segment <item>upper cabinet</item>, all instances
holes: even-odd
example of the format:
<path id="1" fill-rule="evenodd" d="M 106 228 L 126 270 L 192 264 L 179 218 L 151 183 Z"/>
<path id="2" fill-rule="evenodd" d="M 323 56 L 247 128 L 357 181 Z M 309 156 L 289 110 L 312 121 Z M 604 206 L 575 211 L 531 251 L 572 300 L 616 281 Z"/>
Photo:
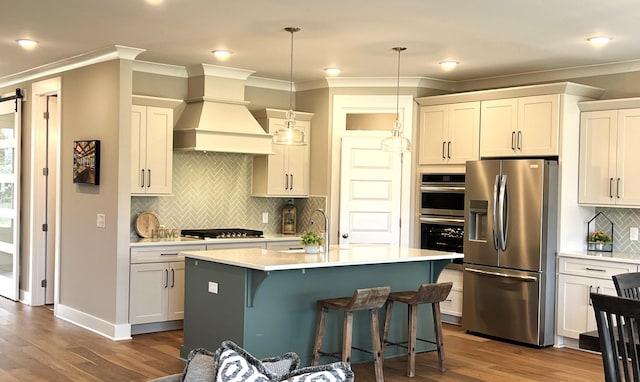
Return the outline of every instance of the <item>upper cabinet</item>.
<path id="1" fill-rule="evenodd" d="M 161 195 L 172 194 L 172 165 L 173 143 L 173 110 L 169 108 L 133 105 L 132 110 L 131 141 L 131 195 Z"/>
<path id="2" fill-rule="evenodd" d="M 420 112 L 419 164 L 423 165 L 438 164 L 460 164 L 464 165 L 466 161 L 479 159 L 480 106 L 480 101 L 441 105 L 421 106 Z"/>
<path id="3" fill-rule="evenodd" d="M 640 206 L 640 179 L 637 175 L 640 170 L 640 151 L 636 145 L 640 140 L 640 98 L 637 101 L 621 105 L 614 100 L 586 102 L 580 104 L 582 110 L 590 110 L 581 112 L 580 137 L 579 196 L 579 203 L 591 205 L 611 205 L 633 207 Z M 598 108 L 636 105 L 638 108 L 620 109 L 591 110 Z"/>
<path id="4" fill-rule="evenodd" d="M 292 146 L 272 144 L 274 155 L 255 155 L 253 159 L 253 173 L 252 196 L 287 197 L 309 197 L 309 184 L 310 154 L 309 145 L 311 121 L 314 114 L 295 111 L 295 127 L 304 130 L 307 145 Z M 266 109 L 266 110 L 254 112 L 255 117 L 268 134 L 275 134 L 277 130 L 284 128 L 286 110 Z"/>
<path id="5" fill-rule="evenodd" d="M 549 156 L 557 156 L 559 152 L 558 144 L 560 95 L 556 94 L 491 100 L 482 102 L 481 109 L 480 156 L 485 157 Z"/>

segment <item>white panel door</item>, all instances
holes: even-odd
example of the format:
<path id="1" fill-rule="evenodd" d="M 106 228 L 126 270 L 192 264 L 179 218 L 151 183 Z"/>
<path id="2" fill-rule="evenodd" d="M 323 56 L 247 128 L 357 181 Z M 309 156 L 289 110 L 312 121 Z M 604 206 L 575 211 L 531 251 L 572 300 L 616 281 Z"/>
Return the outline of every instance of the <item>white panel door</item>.
<path id="1" fill-rule="evenodd" d="M 617 146 L 616 187 L 616 204 L 639 206 L 640 204 L 640 170 L 640 151 L 637 146 L 640 141 L 640 109 L 618 110 Z"/>
<path id="2" fill-rule="evenodd" d="M 380 138 L 342 138 L 340 217 L 339 235 L 341 244 L 354 243 L 373 243 L 399 245 L 400 223 L 401 163 L 400 153 L 383 152 L 380 148 Z"/>
<path id="3" fill-rule="evenodd" d="M 613 182 L 616 175 L 616 155 L 617 113 L 614 109 L 610 111 L 599 111 L 585 112 L 581 113 L 580 136 L 579 183 L 579 194 L 578 203 L 602 205 L 614 204 L 615 191 Z"/>
<path id="4" fill-rule="evenodd" d="M 18 300 L 19 294 L 19 230 L 20 224 L 19 220 L 20 192 L 20 134 L 21 100 L 0 102 L 0 295 L 13 300 Z"/>

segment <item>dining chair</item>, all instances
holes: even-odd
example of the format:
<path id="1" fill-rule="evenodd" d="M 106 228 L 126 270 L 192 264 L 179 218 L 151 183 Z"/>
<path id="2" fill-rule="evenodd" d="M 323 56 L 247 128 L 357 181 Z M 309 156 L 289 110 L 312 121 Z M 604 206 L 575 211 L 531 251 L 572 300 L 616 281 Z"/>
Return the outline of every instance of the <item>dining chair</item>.
<path id="1" fill-rule="evenodd" d="M 640 272 L 631 272 L 611 276 L 613 280 L 616 289 L 617 295 L 620 296 L 635 299 L 640 299 Z"/>
<path id="2" fill-rule="evenodd" d="M 617 296 L 611 296 L 592 292 L 590 296 L 595 313 L 605 378 L 605 382 L 623 382 L 640 381 L 640 366 L 638 354 L 638 334 L 640 326 L 640 300 Z"/>

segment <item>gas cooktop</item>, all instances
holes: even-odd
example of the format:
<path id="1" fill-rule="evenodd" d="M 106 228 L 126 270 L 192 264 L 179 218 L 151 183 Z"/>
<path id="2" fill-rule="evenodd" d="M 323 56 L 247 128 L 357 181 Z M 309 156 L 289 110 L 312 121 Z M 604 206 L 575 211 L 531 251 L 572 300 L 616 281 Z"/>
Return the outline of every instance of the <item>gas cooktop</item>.
<path id="1" fill-rule="evenodd" d="M 181 231 L 182 236 L 189 237 L 193 237 L 202 239 L 209 238 L 256 238 L 263 237 L 263 231 L 259 230 L 244 229 L 238 228 L 225 228 L 221 229 L 189 229 Z"/>

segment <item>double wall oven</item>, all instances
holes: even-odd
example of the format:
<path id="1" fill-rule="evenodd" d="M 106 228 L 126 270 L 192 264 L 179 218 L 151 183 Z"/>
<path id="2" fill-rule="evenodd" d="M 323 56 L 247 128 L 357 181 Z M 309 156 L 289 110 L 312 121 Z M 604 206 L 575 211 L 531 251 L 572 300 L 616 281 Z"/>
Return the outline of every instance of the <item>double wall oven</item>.
<path id="1" fill-rule="evenodd" d="M 428 174 L 421 174 L 420 191 L 420 248 L 425 249 L 463 253 L 464 231 L 464 208 L 465 174 Z"/>

